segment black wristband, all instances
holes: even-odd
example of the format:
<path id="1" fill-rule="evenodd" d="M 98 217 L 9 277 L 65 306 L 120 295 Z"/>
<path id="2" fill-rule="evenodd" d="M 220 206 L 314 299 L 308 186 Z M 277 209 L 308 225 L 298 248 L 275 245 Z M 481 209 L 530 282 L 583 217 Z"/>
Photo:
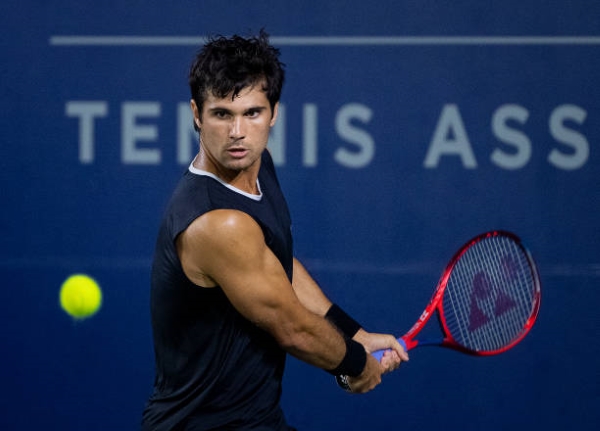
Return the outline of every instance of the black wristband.
<path id="1" fill-rule="evenodd" d="M 361 325 L 351 317 L 343 310 L 337 305 L 333 304 L 327 312 L 325 318 L 335 325 L 342 333 L 346 338 L 351 338 L 361 329 Z"/>
<path id="2" fill-rule="evenodd" d="M 344 375 L 355 377 L 361 374 L 365 367 L 367 359 L 367 354 L 362 344 L 348 338 L 345 339 L 346 347 L 346 353 L 340 364 L 334 370 L 328 370 L 329 373 L 335 376 Z"/>

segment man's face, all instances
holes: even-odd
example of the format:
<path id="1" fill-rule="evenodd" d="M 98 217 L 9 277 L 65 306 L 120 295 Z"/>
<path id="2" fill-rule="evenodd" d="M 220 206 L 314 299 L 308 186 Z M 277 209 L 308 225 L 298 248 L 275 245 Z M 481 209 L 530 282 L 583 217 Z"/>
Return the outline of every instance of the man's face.
<path id="1" fill-rule="evenodd" d="M 224 98 L 218 98 L 209 92 L 203 104 L 202 112 L 199 112 L 194 100 L 191 104 L 197 126 L 200 128 L 200 140 L 203 157 L 208 164 L 207 168 L 218 173 L 225 171 L 244 171 L 254 166 L 258 168 L 261 155 L 267 145 L 270 129 L 275 123 L 277 115 L 278 105 L 272 110 L 265 93 L 262 89 L 262 85 L 258 84 L 251 87 L 244 88 L 234 99 L 229 94 Z"/>

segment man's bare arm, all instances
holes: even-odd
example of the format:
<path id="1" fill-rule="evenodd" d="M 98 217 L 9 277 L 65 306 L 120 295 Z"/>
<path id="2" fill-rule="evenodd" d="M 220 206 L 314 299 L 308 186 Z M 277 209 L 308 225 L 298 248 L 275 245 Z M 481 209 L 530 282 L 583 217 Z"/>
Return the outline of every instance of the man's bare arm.
<path id="1" fill-rule="evenodd" d="M 325 315 L 332 305 L 332 302 L 327 298 L 318 285 L 299 260 L 294 257 L 293 276 L 292 285 L 297 296 L 302 304 L 312 312 L 320 316 L 325 316 Z"/>
<path id="2" fill-rule="evenodd" d="M 320 316 L 325 316 L 333 304 L 326 296 L 318 285 L 299 260 L 294 259 L 294 272 L 292 285 L 301 303 L 311 311 Z M 393 335 L 366 332 L 363 328 L 359 328 L 352 338 L 363 345 L 369 353 L 379 350 L 385 349 L 390 351 L 385 354 L 382 364 L 386 368 L 386 372 L 392 371 L 400 366 L 401 361 L 408 361 L 408 355 L 402 348 Z"/>

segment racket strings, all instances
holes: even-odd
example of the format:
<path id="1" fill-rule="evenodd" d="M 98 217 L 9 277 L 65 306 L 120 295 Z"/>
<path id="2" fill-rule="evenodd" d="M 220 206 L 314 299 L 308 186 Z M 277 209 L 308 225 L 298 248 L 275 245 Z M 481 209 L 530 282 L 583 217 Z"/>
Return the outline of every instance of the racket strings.
<path id="1" fill-rule="evenodd" d="M 508 345 L 519 336 L 531 314 L 534 301 L 536 283 L 526 251 L 510 238 L 499 235 L 484 238 L 469 247 L 456 261 L 449 277 L 443 300 L 443 319 L 448 332 L 456 342 L 471 350 L 480 352 L 498 350 Z"/>

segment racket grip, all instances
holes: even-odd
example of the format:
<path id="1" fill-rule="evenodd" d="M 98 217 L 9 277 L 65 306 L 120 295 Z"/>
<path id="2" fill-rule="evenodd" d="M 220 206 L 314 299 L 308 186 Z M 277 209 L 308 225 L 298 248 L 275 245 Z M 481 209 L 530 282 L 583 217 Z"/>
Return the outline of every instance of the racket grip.
<path id="1" fill-rule="evenodd" d="M 372 355 L 379 361 L 380 361 L 384 354 L 386 350 L 384 349 L 373 352 Z M 406 352 L 407 351 L 407 347 L 405 342 L 402 338 L 398 338 L 397 340 L 403 348 Z"/>

